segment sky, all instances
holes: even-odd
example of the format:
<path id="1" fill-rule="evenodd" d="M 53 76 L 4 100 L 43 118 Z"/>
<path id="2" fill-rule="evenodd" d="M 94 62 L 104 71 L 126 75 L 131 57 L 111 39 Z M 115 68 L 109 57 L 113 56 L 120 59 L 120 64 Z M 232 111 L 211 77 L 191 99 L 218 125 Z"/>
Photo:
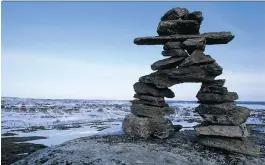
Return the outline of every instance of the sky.
<path id="1" fill-rule="evenodd" d="M 241 101 L 265 101 L 265 58 L 264 54 L 265 40 L 265 13 L 265 2 L 2 2 L 2 10 L 1 81 L 1 97 L 53 98 L 84 99 L 132 99 L 134 94 L 133 85 L 142 76 L 153 72 L 150 67 L 153 62 L 163 59 L 161 45 L 150 46 L 138 45 L 133 44 L 134 38 L 148 36 L 157 36 L 156 30 L 161 17 L 166 12 L 175 7 L 185 7 L 190 11 L 203 11 L 204 20 L 202 23 L 200 33 L 211 32 L 231 31 L 236 37 L 227 45 L 210 45 L 206 47 L 205 54 L 212 56 L 223 69 L 223 74 L 216 78 L 226 78 L 225 86 L 232 92 L 237 92 Z M 185 83 L 170 87 L 175 94 L 175 100 L 197 100 L 195 96 L 200 88 L 201 83 Z"/>

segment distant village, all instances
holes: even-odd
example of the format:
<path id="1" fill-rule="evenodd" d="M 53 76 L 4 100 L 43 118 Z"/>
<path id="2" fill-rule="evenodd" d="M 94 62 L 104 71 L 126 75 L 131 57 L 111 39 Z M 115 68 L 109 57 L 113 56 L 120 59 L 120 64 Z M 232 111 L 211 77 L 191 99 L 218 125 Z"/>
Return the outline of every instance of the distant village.
<path id="1" fill-rule="evenodd" d="M 46 113 L 51 113 L 49 112 L 56 113 L 65 113 L 69 114 L 74 113 L 78 113 L 83 109 L 88 110 L 95 109 L 99 112 L 103 112 L 103 109 L 109 110 L 112 109 L 128 109 L 128 107 L 117 104 L 107 104 L 103 102 L 101 103 L 97 103 L 90 101 L 72 101 L 68 100 L 64 101 L 60 101 L 40 100 L 34 100 L 27 99 L 23 101 L 23 99 L 15 99 L 11 100 L 2 98 L 1 103 L 1 110 L 7 112 L 29 113 L 39 113 L 37 112 Z"/>
<path id="2" fill-rule="evenodd" d="M 36 104 L 32 105 L 30 104 L 28 105 L 23 103 L 21 104 L 15 105 L 11 105 L 4 103 L 6 102 L 1 102 L 1 110 L 4 111 L 12 112 L 29 113 L 35 113 L 39 112 L 46 113 L 50 112 L 57 113 L 63 113 L 61 112 L 68 113 L 77 113 L 80 111 L 81 107 L 82 106 L 70 106 L 56 105 L 44 103 L 45 104 Z"/>

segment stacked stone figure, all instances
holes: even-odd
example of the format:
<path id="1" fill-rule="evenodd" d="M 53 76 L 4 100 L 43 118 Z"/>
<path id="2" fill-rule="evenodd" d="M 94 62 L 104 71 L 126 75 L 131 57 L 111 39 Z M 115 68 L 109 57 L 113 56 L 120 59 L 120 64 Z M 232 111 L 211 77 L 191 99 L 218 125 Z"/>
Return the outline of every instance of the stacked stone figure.
<path id="1" fill-rule="evenodd" d="M 175 94 L 168 88 L 176 84 L 192 82 L 199 82 L 203 84 L 197 95 L 200 104 L 195 110 L 206 122 L 194 128 L 199 136 L 198 140 L 204 145 L 214 147 L 255 155 L 259 149 L 246 140 L 248 133 L 245 123 L 250 114 L 250 109 L 236 105 L 234 101 L 239 98 L 237 93 L 228 91 L 224 86 L 225 80 L 221 79 L 215 80 L 216 77 L 222 74 L 222 69 L 210 55 L 204 55 L 205 45 L 226 44 L 231 41 L 234 37 L 230 32 L 219 32 L 199 34 L 200 26 L 203 20 L 202 12 L 199 11 L 191 12 L 184 8 L 174 8 L 165 13 L 162 17 L 157 29 L 158 36 L 137 38 L 133 42 L 138 45 L 164 45 L 162 55 L 166 58 L 153 63 L 150 68 L 156 72 L 140 77 L 138 82 L 134 83 L 134 89 L 136 93 L 132 102 L 131 110 L 132 114 L 126 116 L 123 122 L 123 129 L 125 133 L 146 138 L 152 136 L 160 138 L 168 138 L 176 129 L 169 119 L 164 118 L 164 116 L 174 113 L 174 110 L 165 103 L 164 97 L 173 98 Z"/>

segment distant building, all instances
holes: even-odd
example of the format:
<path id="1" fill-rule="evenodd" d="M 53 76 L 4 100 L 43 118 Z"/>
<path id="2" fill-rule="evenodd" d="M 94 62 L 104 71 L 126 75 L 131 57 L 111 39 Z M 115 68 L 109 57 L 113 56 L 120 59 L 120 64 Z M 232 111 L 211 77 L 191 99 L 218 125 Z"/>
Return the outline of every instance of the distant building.
<path id="1" fill-rule="evenodd" d="M 32 106 L 28 108 L 28 112 L 31 113 L 36 113 L 36 108 L 37 110 L 36 106 Z"/>
<path id="2" fill-rule="evenodd" d="M 20 112 L 27 112 L 27 106 L 26 108 L 25 104 L 22 104 L 20 107 Z"/>
<path id="3" fill-rule="evenodd" d="M 80 112 L 80 108 L 78 107 L 74 107 L 73 110 L 75 113 L 79 113 Z"/>
<path id="4" fill-rule="evenodd" d="M 20 108 L 17 106 L 12 105 L 11 107 L 10 105 L 10 110 L 14 112 L 19 112 Z"/>
<path id="5" fill-rule="evenodd" d="M 39 107 L 39 112 L 46 113 L 48 112 L 48 107 L 44 106 L 40 106 L 42 107 Z"/>

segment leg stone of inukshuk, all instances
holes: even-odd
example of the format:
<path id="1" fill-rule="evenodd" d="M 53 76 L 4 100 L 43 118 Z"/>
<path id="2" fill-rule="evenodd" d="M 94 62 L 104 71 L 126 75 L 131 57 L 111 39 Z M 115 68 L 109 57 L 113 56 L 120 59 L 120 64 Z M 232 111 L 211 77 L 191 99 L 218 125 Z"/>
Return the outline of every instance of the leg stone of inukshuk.
<path id="1" fill-rule="evenodd" d="M 213 32 L 200 34 L 200 27 L 203 20 L 202 11 L 189 12 L 186 8 L 173 8 L 167 12 L 162 16 L 157 28 L 157 32 L 159 36 L 135 38 L 134 43 L 138 45 L 164 45 L 162 54 L 165 58 L 152 63 L 151 68 L 154 72 L 140 77 L 138 82 L 133 85 L 136 93 L 134 96 L 135 100 L 132 100 L 131 114 L 125 117 L 123 124 L 123 129 L 125 133 L 136 136 L 146 138 L 153 136 L 160 138 L 168 138 L 175 128 L 178 130 L 182 128 L 174 126 L 170 120 L 164 118 L 164 116 L 175 112 L 169 105 L 165 103 L 164 97 L 172 98 L 176 95 L 168 88 L 174 85 L 189 82 L 195 82 L 202 83 L 201 88 L 196 96 L 200 105 L 194 110 L 206 121 L 195 127 L 199 142 L 203 145 L 256 156 L 259 151 L 259 147 L 254 145 L 247 137 L 248 133 L 245 123 L 250 115 L 250 110 L 245 107 L 237 106 L 235 102 L 239 97 L 236 92 L 230 92 L 224 87 L 225 79 L 215 80 L 215 77 L 221 75 L 223 70 L 211 56 L 204 54 L 205 45 L 224 44 L 228 43 L 235 37 L 229 32 Z"/>
<path id="2" fill-rule="evenodd" d="M 259 148 L 249 141 L 246 145 L 243 142 L 249 134 L 245 123 L 250 115 L 250 109 L 241 106 L 237 106 L 234 101 L 239 98 L 236 92 L 229 92 L 226 87 L 223 86 L 225 82 L 224 78 L 219 80 L 214 80 L 210 82 L 203 82 L 201 88 L 198 93 L 196 97 L 198 98 L 200 104 L 195 110 L 206 122 L 200 125 L 195 127 L 196 132 L 200 137 L 198 141 L 207 146 L 220 148 L 228 150 L 233 152 L 237 152 L 250 155 L 257 155 L 259 152 Z M 238 144 L 245 145 L 242 150 L 238 150 Z M 230 141 L 234 143 L 234 145 L 229 142 L 219 143 L 221 141 Z M 227 143 L 230 146 L 226 146 Z"/>
<path id="3" fill-rule="evenodd" d="M 165 102 L 164 97 L 173 98 L 175 95 L 170 89 L 166 88 L 159 88 L 154 85 L 149 83 L 137 82 L 133 86 L 136 93 L 134 96 L 135 100 L 132 100 L 131 110 L 132 114 L 125 117 L 122 127 L 125 133 L 136 136 L 140 137 L 145 138 L 152 136 L 159 138 L 167 138 L 173 133 L 175 129 L 171 121 L 163 117 L 174 113 L 174 109 L 170 107 Z"/>

